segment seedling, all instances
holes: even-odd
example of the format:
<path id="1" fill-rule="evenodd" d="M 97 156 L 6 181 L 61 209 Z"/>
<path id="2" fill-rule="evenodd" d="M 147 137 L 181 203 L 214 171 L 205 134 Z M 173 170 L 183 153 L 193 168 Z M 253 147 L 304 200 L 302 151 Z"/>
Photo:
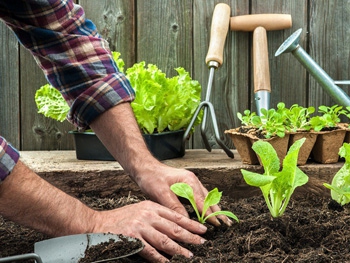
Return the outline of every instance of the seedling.
<path id="1" fill-rule="evenodd" d="M 235 216 L 232 212 L 226 211 L 217 211 L 210 214 L 206 216 L 206 213 L 209 208 L 210 207 L 219 203 L 221 199 L 222 195 L 222 192 L 219 192 L 217 188 L 215 188 L 209 192 L 204 201 L 203 209 L 201 215 L 199 212 L 195 201 L 194 196 L 193 190 L 191 186 L 185 183 L 174 183 L 170 188 L 176 195 L 184 198 L 188 200 L 191 204 L 197 216 L 200 223 L 204 224 L 209 217 L 220 215 L 224 215 L 233 219 L 237 221 L 238 222 L 239 221 L 236 215 Z"/>
<path id="2" fill-rule="evenodd" d="M 260 128 L 261 129 L 265 132 L 265 138 L 270 138 L 274 136 L 277 136 L 282 138 L 285 136 L 285 132 L 287 131 L 289 127 L 285 125 L 286 120 L 286 116 L 285 112 L 286 112 L 285 104 L 281 102 L 277 104 L 277 109 L 272 108 L 268 110 L 264 109 L 265 108 L 261 109 L 261 122 L 262 124 Z"/>
<path id="3" fill-rule="evenodd" d="M 259 157 L 264 168 L 264 173 L 261 174 L 241 169 L 244 179 L 248 185 L 259 187 L 261 190 L 269 210 L 273 217 L 278 217 L 282 216 L 296 187 L 304 185 L 308 181 L 308 177 L 302 170 L 297 167 L 298 154 L 301 147 L 305 140 L 304 138 L 298 140 L 292 145 L 283 161 L 283 167 L 280 172 L 280 162 L 275 150 L 269 142 L 260 140 L 254 143 L 252 147 Z"/>
<path id="4" fill-rule="evenodd" d="M 311 129 L 310 120 L 310 115 L 314 113 L 316 108 L 312 107 L 304 107 L 297 105 L 299 104 L 294 104 L 286 111 L 287 119 L 291 130 L 295 132 L 296 131 L 301 131 L 299 130 L 308 131 Z"/>
<path id="5" fill-rule="evenodd" d="M 327 183 L 322 184 L 327 188 L 331 190 L 331 198 L 337 202 L 342 206 L 348 203 L 350 203 L 350 144 L 346 143 L 344 143 L 342 147 L 339 150 L 339 155 L 344 158 L 345 158 L 345 162 L 341 169 L 337 172 L 333 178 L 332 183 L 331 185 Z"/>
<path id="6" fill-rule="evenodd" d="M 340 116 L 343 115 L 347 115 L 347 110 L 343 109 L 343 106 L 334 105 L 330 107 L 322 105 L 318 107 L 318 112 L 319 112 L 323 114 L 322 116 L 315 116 L 310 119 L 310 123 L 312 127 L 315 131 L 320 131 L 324 129 L 325 128 L 333 128 L 337 126 L 337 125 L 340 121 Z"/>
<path id="7" fill-rule="evenodd" d="M 242 125 L 246 126 L 250 126 L 257 127 L 259 123 L 261 123 L 259 115 L 258 117 L 255 112 L 252 112 L 248 109 L 246 109 L 243 113 L 243 114 L 239 112 L 237 114 L 238 119 L 240 120 Z"/>

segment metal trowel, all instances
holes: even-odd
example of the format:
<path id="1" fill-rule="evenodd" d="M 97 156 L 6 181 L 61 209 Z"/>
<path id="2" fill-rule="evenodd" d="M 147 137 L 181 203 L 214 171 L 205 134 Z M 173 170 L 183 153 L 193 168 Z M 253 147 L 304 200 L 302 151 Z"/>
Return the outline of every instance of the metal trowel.
<path id="1" fill-rule="evenodd" d="M 85 250 L 89 247 L 105 242 L 108 242 L 111 238 L 116 242 L 122 241 L 121 236 L 119 235 L 107 233 L 90 233 L 88 234 L 83 234 L 73 235 L 55 238 L 50 239 L 38 242 L 34 244 L 34 253 L 12 256 L 4 258 L 0 258 L 0 262 L 7 262 L 20 261 L 28 259 L 34 259 L 38 263 L 76 263 L 85 256 Z M 106 262 L 130 256 L 139 252 L 143 249 L 144 245 L 142 243 L 142 246 L 124 255 L 112 258 L 100 260 L 91 263 Z M 136 242 L 137 239 L 130 237 L 124 237 L 130 242 Z"/>

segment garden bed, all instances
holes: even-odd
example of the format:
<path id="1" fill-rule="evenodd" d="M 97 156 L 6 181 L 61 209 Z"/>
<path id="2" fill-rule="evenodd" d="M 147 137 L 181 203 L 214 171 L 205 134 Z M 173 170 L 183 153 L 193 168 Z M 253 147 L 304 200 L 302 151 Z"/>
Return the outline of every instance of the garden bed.
<path id="1" fill-rule="evenodd" d="M 341 211 L 329 206 L 330 202 L 328 191 L 322 186 L 322 182 L 329 182 L 342 163 L 330 165 L 311 164 L 301 167 L 310 177 L 308 184 L 297 189 L 284 215 L 280 218 L 272 218 L 258 189 L 248 186 L 244 182 L 240 173 L 240 168 L 258 170 L 260 166 L 252 166 L 242 165 L 235 151 L 235 160 L 229 159 L 222 150 L 211 153 L 202 152 L 187 152 L 184 158 L 169 161 L 169 164 L 185 167 L 195 172 L 201 180 L 209 189 L 216 187 L 223 191 L 222 209 L 233 211 L 241 221 L 228 228 L 216 228 L 210 227 L 204 237 L 209 241 L 202 245 L 188 246 L 195 256 L 191 261 L 178 256 L 170 258 L 170 262 L 296 262 L 345 262 L 350 256 L 349 247 L 350 217 L 347 209 Z M 131 180 L 116 168 L 115 163 L 106 163 L 103 171 L 88 171 L 86 163 L 81 171 L 61 171 L 52 169 L 55 165 L 46 165 L 46 171 L 36 168 L 44 178 L 74 195 L 90 206 L 100 209 L 110 209 L 145 199 Z M 34 243 L 48 237 L 34 231 L 16 225 L 0 218 L 0 242 L 1 246 L 0 257 L 33 252 Z M 131 258 L 120 260 L 114 262 L 145 262 L 142 258 L 135 256 Z M 107 187 L 112 179 L 119 182 L 111 188 Z M 31 164 L 31 159 L 27 157 L 27 163 Z M 47 171 L 48 167 L 52 167 L 51 171 Z M 72 163 L 72 168 L 77 163 Z M 60 162 L 63 168 L 64 162 Z"/>

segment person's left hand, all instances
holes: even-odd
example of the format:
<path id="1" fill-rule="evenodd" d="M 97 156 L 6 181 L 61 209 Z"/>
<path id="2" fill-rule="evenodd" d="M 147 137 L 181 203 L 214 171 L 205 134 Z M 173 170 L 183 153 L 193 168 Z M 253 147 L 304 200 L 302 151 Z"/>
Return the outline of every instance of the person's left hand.
<path id="1" fill-rule="evenodd" d="M 199 180 L 194 173 L 185 169 L 180 169 L 161 164 L 154 169 L 148 168 L 143 170 L 143 172 L 136 177 L 136 182 L 144 193 L 148 195 L 150 199 L 163 205 L 179 213 L 188 217 L 188 214 L 185 208 L 181 203 L 176 195 L 171 191 L 170 187 L 172 184 L 181 182 L 189 184 L 193 189 L 195 199 L 199 212 L 201 213 L 203 208 L 203 204 L 208 191 Z M 214 225 L 221 225 L 217 218 L 219 218 L 227 225 L 232 225 L 232 221 L 227 217 L 223 215 L 220 215 L 216 217 L 209 217 L 208 222 Z M 206 214 L 209 214 L 221 210 L 219 206 L 216 205 L 209 208 Z"/>

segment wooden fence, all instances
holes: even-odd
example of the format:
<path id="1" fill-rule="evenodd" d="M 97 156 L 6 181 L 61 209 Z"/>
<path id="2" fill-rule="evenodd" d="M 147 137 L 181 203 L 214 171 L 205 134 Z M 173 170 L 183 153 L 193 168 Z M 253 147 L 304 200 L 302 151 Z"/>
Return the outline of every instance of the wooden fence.
<path id="1" fill-rule="evenodd" d="M 274 53 L 287 37 L 299 28 L 303 29 L 300 44 L 321 67 L 335 80 L 349 80 L 350 0 L 271 0 L 267 1 L 249 0 L 126 0 L 79 0 L 78 3 L 84 7 L 87 17 L 95 22 L 101 34 L 109 41 L 111 49 L 121 52 L 127 67 L 136 62 L 143 61 L 155 64 L 169 76 L 174 75 L 174 68 L 180 66 L 188 70 L 193 78 L 201 82 L 203 99 L 207 88 L 209 73 L 205 60 L 208 47 L 212 14 L 216 3 L 223 2 L 231 6 L 231 16 L 262 13 L 278 13 L 291 14 L 293 22 L 292 28 L 278 31 L 268 31 L 269 58 L 271 86 L 271 107 L 275 107 L 278 102 L 283 101 L 288 106 L 297 103 L 303 106 L 311 105 L 317 107 L 322 104 L 330 105 L 335 103 L 291 54 L 285 54 L 275 58 Z M 0 65 L 0 134 L 6 137 L 14 145 L 22 150 L 40 150 L 73 149 L 73 139 L 67 132 L 74 127 L 68 123 L 58 123 L 37 114 L 34 99 L 35 90 L 47 82 L 29 53 L 23 47 L 19 46 L 13 34 L 2 24 L 0 28 L 0 48 L 1 52 Z M 233 148 L 230 139 L 223 134 L 224 130 L 238 126 L 237 113 L 249 108 L 255 111 L 251 54 L 252 32 L 237 32 L 229 31 L 226 41 L 224 52 L 224 64 L 214 73 L 214 84 L 211 97 L 216 113 L 219 130 L 223 135 L 225 144 Z M 188 147 L 192 148 L 204 148 L 198 127 Z M 206 134 L 213 148 L 221 148 L 216 144 L 212 124 L 208 122 Z M 347 85 L 342 87 L 345 91 L 349 92 Z"/>

